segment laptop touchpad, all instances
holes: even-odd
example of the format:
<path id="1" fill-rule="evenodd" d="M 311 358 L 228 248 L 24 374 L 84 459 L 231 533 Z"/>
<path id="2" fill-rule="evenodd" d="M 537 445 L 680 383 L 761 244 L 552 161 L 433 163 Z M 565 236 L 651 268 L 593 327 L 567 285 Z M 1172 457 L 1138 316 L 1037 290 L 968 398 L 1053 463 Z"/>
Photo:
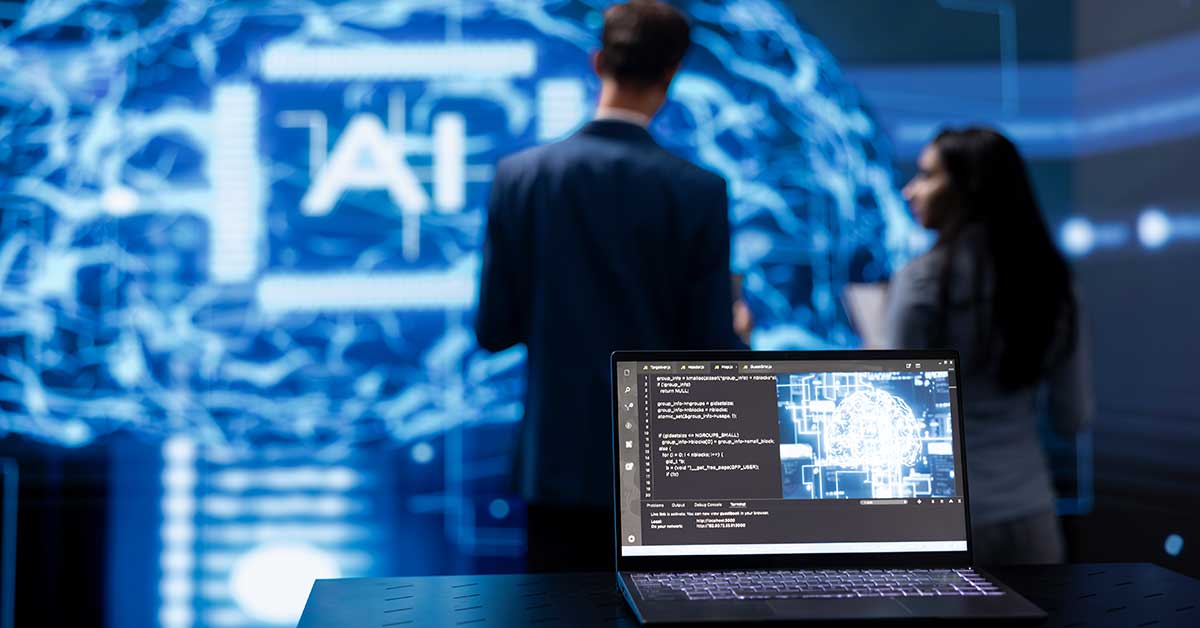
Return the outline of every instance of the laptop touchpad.
<path id="1" fill-rule="evenodd" d="M 888 618 L 901 618 L 910 617 L 911 613 L 901 604 L 890 598 L 858 598 L 833 600 L 819 599 L 789 599 L 769 600 L 768 603 L 773 612 L 780 617 L 799 619 Z"/>

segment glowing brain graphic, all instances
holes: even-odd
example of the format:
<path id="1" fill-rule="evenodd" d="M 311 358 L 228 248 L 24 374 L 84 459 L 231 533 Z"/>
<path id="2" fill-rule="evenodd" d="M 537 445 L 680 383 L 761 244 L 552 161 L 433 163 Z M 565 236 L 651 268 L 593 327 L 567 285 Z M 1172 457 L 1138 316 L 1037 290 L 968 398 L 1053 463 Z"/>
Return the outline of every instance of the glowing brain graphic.
<path id="1" fill-rule="evenodd" d="M 520 353 L 489 355 L 476 348 L 470 330 L 480 234 L 491 163 L 524 146 L 561 137 L 586 120 L 598 87 L 588 65 L 605 2 L 391 0 L 330 5 L 173 3 L 133 19 L 77 2 L 46 11 L 36 2 L 0 45 L 0 129 L 5 129 L 5 228 L 0 235 L 0 326 L 5 358 L 0 364 L 1 428 L 75 446 L 121 426 L 149 433 L 185 432 L 209 443 L 249 448 L 263 441 L 329 447 L 383 439 L 410 442 L 463 423 L 514 421 L 520 414 Z M 760 348 L 846 346 L 857 342 L 837 301 L 846 281 L 881 278 L 902 257 L 912 226 L 895 191 L 881 134 L 822 46 L 774 1 L 680 2 L 694 19 L 694 48 L 653 131 L 668 145 L 730 180 L 735 263 L 758 315 L 755 343 Z M 62 24 L 85 25 L 80 40 L 65 44 L 44 41 Z"/>
<path id="2" fill-rule="evenodd" d="M 871 388 L 854 392 L 841 401 L 829 420 L 825 434 L 828 463 L 850 467 L 865 467 L 871 470 L 872 495 L 878 497 L 894 497 L 903 495 L 900 474 L 903 467 L 914 464 L 922 452 L 920 436 L 921 426 L 914 416 L 912 410 L 902 399 L 885 391 Z"/>

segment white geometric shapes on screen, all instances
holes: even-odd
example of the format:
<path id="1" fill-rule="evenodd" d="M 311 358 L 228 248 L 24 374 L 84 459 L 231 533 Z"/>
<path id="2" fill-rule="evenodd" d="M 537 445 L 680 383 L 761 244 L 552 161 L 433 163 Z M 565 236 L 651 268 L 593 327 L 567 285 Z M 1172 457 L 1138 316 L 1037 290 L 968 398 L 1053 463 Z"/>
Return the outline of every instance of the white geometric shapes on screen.
<path id="1" fill-rule="evenodd" d="M 318 170 L 312 184 L 300 201 L 301 213 L 308 216 L 325 216 L 331 211 L 345 192 L 352 190 L 385 190 L 403 216 L 403 237 L 401 247 L 405 259 L 414 260 L 419 256 L 420 215 L 426 212 L 431 204 L 428 196 L 404 157 L 401 131 L 398 138 L 392 139 L 377 116 L 366 112 L 354 116 L 346 126 L 322 168 Z"/>
<path id="2" fill-rule="evenodd" d="M 430 210 L 430 199 L 407 158 L 403 92 L 392 91 L 388 100 L 388 129 L 374 113 L 356 114 L 342 131 L 327 159 L 323 153 L 327 124 L 322 112 L 286 111 L 280 114 L 281 122 L 291 127 L 308 126 L 310 130 L 310 170 L 313 182 L 300 201 L 301 212 L 308 216 L 326 216 L 333 210 L 344 193 L 351 190 L 386 190 L 390 199 L 403 215 L 403 236 L 401 247 L 405 260 L 416 260 L 420 253 L 420 215 Z M 462 113 L 440 112 L 432 118 L 432 170 L 434 205 L 440 213 L 460 212 L 466 205 L 466 122 Z"/>
<path id="3" fill-rule="evenodd" d="M 435 203 L 438 210 L 444 213 L 461 211 L 466 205 L 465 183 L 466 179 L 466 121 L 461 113 L 446 112 L 437 114 L 433 120 L 434 164 L 434 183 Z"/>
<path id="4" fill-rule="evenodd" d="M 430 204 L 428 196 L 398 149 L 398 142 L 392 140 L 377 116 L 370 114 L 358 114 L 353 117 L 342 132 L 327 160 L 317 174 L 300 203 L 301 213 L 311 216 L 322 216 L 329 213 L 346 190 L 368 190 L 385 189 L 402 212 L 419 214 L 425 212 Z"/>
<path id="5" fill-rule="evenodd" d="M 315 181 L 322 169 L 325 161 L 328 142 L 328 123 L 323 112 L 315 110 L 284 110 L 277 115 L 275 123 L 282 128 L 307 128 L 309 133 L 309 177 Z"/>
<path id="6" fill-rule="evenodd" d="M 480 80 L 508 80 L 531 77 L 536 71 L 538 52 L 536 42 L 525 40 L 512 41 L 480 41 L 467 43 L 435 42 L 416 44 L 398 44 L 390 43 L 319 45 L 280 43 L 268 45 L 264 51 L 260 71 L 263 78 L 269 81 L 289 82 L 367 81 L 423 80 L 440 78 Z"/>
<path id="7" fill-rule="evenodd" d="M 164 467 L 161 478 L 163 486 L 160 568 L 161 569 L 159 623 L 162 628 L 185 628 L 193 625 L 195 613 L 192 604 L 195 586 L 193 575 L 196 567 L 195 546 L 195 519 L 196 505 L 195 490 L 197 479 L 195 460 L 197 455 L 195 442 L 187 436 L 175 435 L 166 440 L 162 447 Z"/>
<path id="8" fill-rule="evenodd" d="M 242 83 L 218 85 L 213 91 L 212 117 L 214 130 L 208 162 L 208 174 L 212 191 L 212 200 L 208 210 L 209 236 L 209 274 L 215 283 L 236 283 L 252 280 L 261 267 L 260 248 L 264 246 L 263 180 L 258 153 L 258 134 L 259 94 L 254 86 Z"/>
<path id="9" fill-rule="evenodd" d="M 814 450 L 812 446 L 808 444 L 796 444 L 790 443 L 780 445 L 781 455 L 781 459 L 808 460 L 815 459 Z"/>
<path id="10" fill-rule="evenodd" d="M 263 277 L 256 286 L 256 294 L 260 310 L 265 314 L 274 316 L 294 312 L 305 313 L 372 312 L 466 310 L 473 306 L 477 287 L 475 275 L 462 268 L 441 272 L 420 271 L 397 273 L 329 273 L 316 275 L 275 273 Z"/>

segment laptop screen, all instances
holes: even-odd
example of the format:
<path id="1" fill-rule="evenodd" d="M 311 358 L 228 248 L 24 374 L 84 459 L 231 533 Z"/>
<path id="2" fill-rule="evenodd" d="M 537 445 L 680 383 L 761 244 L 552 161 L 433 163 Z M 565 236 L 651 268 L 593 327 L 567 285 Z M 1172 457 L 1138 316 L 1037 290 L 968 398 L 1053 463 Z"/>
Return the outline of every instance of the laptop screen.
<path id="1" fill-rule="evenodd" d="M 967 551 L 962 459 L 957 431 L 960 422 L 954 360 L 888 359 L 843 359 L 754 361 L 749 352 L 740 359 L 681 361 L 617 361 L 615 370 L 620 544 L 622 556 L 667 556 L 929 552 Z"/>

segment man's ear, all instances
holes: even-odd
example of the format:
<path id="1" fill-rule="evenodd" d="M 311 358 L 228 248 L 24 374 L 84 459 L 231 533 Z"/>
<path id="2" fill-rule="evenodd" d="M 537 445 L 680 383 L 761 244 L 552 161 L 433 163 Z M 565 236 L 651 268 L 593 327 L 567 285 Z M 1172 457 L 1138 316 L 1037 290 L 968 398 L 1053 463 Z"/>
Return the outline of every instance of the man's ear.
<path id="1" fill-rule="evenodd" d="M 674 66 L 674 67 L 664 74 L 661 84 L 663 91 L 669 91 L 670 85 L 681 67 L 681 63 Z"/>
<path id="2" fill-rule="evenodd" d="M 598 77 L 603 78 L 605 74 L 604 62 L 602 52 L 600 51 L 596 51 L 592 53 L 591 58 L 592 68 Z"/>

